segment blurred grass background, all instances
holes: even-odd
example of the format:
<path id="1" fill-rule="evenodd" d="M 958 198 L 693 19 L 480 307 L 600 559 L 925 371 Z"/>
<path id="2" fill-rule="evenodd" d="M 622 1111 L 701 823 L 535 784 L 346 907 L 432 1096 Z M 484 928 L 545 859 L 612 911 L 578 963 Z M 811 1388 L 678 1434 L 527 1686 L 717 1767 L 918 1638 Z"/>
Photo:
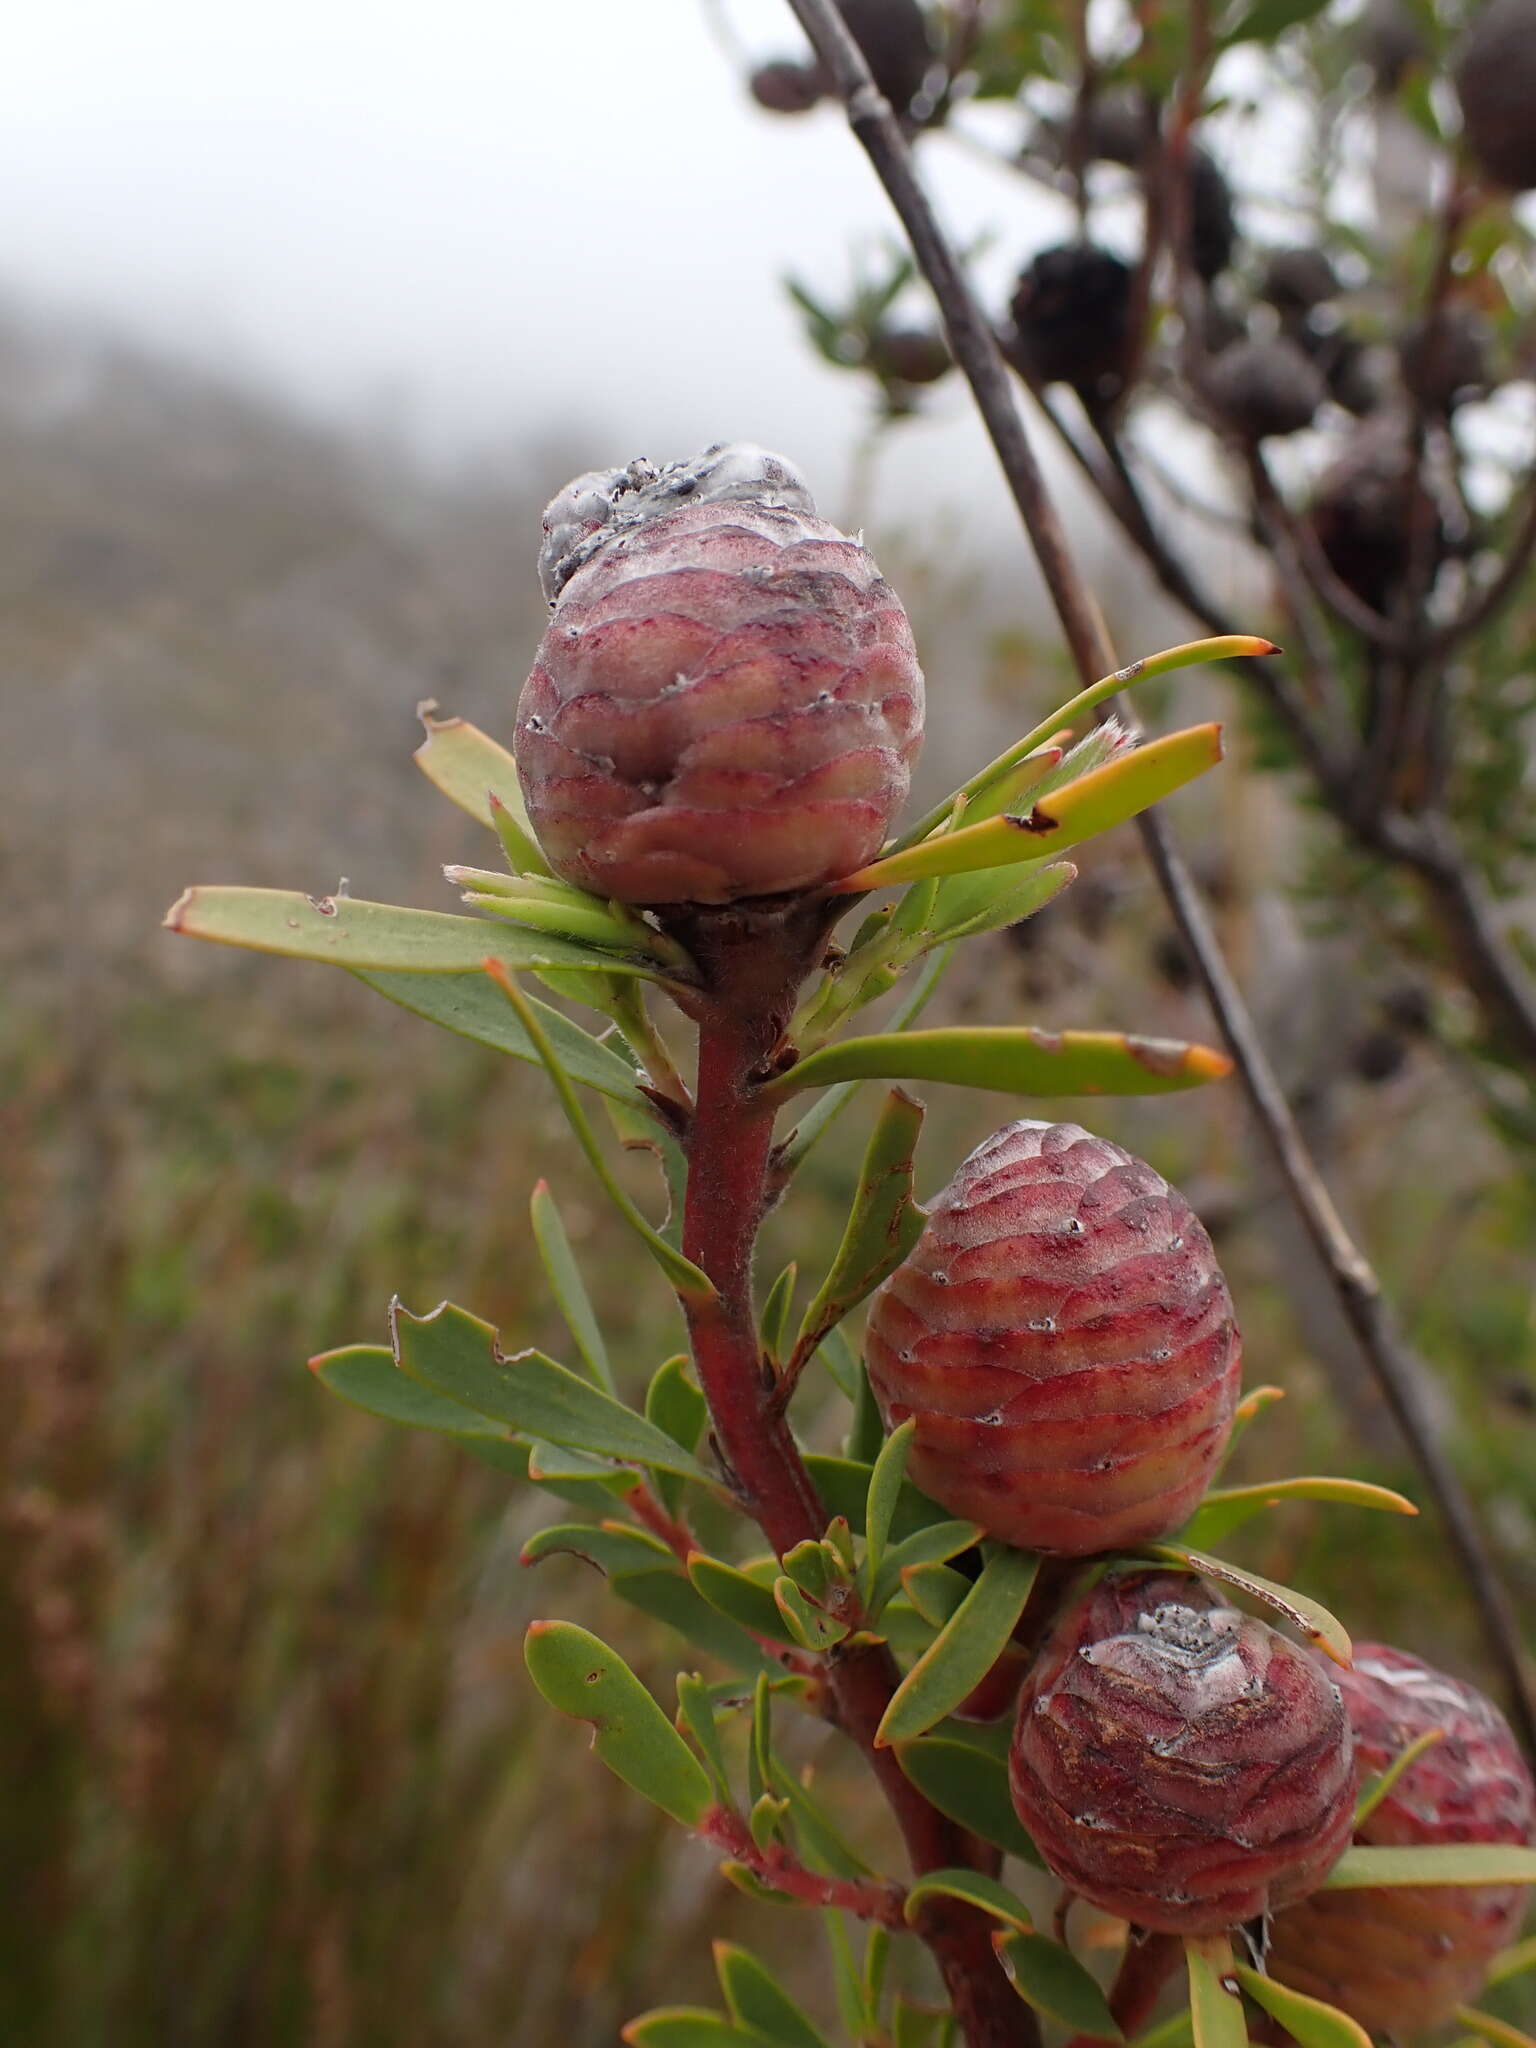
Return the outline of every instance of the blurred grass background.
<path id="1" fill-rule="evenodd" d="M 605 1214 L 550 1102 L 529 1072 L 436 1032 L 321 970 L 184 946 L 155 925 L 187 880 L 283 883 L 445 905 L 437 864 L 479 850 L 410 764 L 413 701 L 430 693 L 503 735 L 542 617 L 531 567 L 540 503 L 566 474 L 611 451 L 550 447 L 484 474 L 431 480 L 211 382 L 95 340 L 10 318 L 0 335 L 0 675 L 7 737 L 0 843 L 6 888 L 0 1020 L 0 1316 L 10 1416 L 0 1442 L 0 1811 L 9 1904 L 0 1918 L 0 2042 L 64 2048 L 600 2048 L 638 2006 L 707 1994 L 709 1936 L 732 1932 L 781 1957 L 823 2011 L 822 1971 L 795 1916 L 747 1907 L 530 1695 L 519 1640 L 533 1613 L 566 1612 L 611 1632 L 656 1682 L 697 1661 L 605 1603 L 597 1577 L 569 1558 L 523 1573 L 517 1549 L 553 1506 L 434 1441 L 408 1438 L 328 1400 L 302 1369 L 307 1353 L 382 1334 L 387 1301 L 460 1300 L 517 1340 L 563 1348 L 525 1230 L 529 1187 L 549 1176 L 634 1390 L 676 1338 L 658 1287 Z M 1212 791 L 1180 802 L 1231 948 L 1329 1171 L 1436 1375 L 1441 1412 L 1528 1610 L 1536 1579 L 1532 1181 L 1493 1145 L 1460 1077 L 1414 1028 L 1412 994 L 1362 931 L 1332 936 L 1296 897 L 1313 831 L 1238 745 Z M 1247 1380 L 1288 1389 L 1241 1452 L 1251 1474 L 1337 1466 L 1413 1487 L 1321 1285 L 1255 1154 L 1233 1091 L 1092 1109 L 1090 1118 L 1184 1184 L 1216 1234 L 1247 1331 Z M 1108 847 L 1046 920 L 972 949 L 946 999 L 955 1012 L 1202 1035 L 1207 1028 L 1130 840 Z M 1434 1525 L 1291 1508 L 1239 1539 L 1247 1561 L 1333 1601 L 1349 1623 L 1484 1678 L 1476 1634 Z M 913 609 L 936 702 L 933 785 L 1061 696 L 1050 657 L 1009 633 L 1006 570 L 945 581 L 917 525 L 871 536 Z M 816 1260 L 852 1184 L 863 1136 L 850 1117 L 769 1230 L 769 1258 Z M 957 1092 L 933 1103 L 919 1190 L 1019 1105 Z M 1128 651 L 1174 637 L 1154 614 L 1116 624 Z M 1193 706 L 1224 701 L 1210 677 L 1187 685 Z"/>

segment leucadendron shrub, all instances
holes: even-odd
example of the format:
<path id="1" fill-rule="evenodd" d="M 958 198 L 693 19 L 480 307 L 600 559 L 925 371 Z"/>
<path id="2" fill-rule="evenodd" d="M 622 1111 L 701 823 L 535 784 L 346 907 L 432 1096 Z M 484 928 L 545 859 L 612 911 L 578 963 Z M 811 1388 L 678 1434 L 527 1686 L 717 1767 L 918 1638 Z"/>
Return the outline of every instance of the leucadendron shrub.
<path id="1" fill-rule="evenodd" d="M 524 1561 L 575 1552 L 683 1651 L 675 1695 L 658 1701 L 599 1637 L 553 1617 L 528 1631 L 527 1668 L 546 1700 L 588 1726 L 598 1760 L 712 1849 L 733 1885 L 828 1916 L 826 2010 L 812 2020 L 749 1950 L 719 1945 L 720 2009 L 656 2008 L 625 2030 L 646 2048 L 826 2047 L 831 2011 L 849 2042 L 1035 2047 L 1043 2028 L 1110 2040 L 1141 2028 L 1183 1954 L 1201 2044 L 1241 2040 L 1245 2002 L 1312 2048 L 1359 2038 L 1348 1968 L 1291 1959 L 1357 1921 L 1379 1952 L 1395 1896 L 1420 1947 L 1426 1898 L 1476 1938 L 1454 1993 L 1469 1998 L 1514 1922 L 1510 1888 L 1536 1879 L 1527 1797 L 1508 1825 L 1394 1830 L 1357 1818 L 1351 1724 L 1372 1768 L 1393 1769 L 1392 1740 L 1340 1700 L 1350 1637 L 1317 1602 L 1225 1563 L 1209 1546 L 1282 1494 L 1408 1512 L 1399 1495 L 1336 1478 L 1223 1490 L 1221 1461 L 1265 1397 L 1240 1398 L 1238 1314 L 1200 1221 L 1154 1169 L 1077 1124 L 1009 1123 L 955 1171 L 925 1158 L 923 1179 L 949 1183 L 927 1211 L 916 1200 L 923 1086 L 977 1087 L 1021 1098 L 1173 1093 L 1221 1079 L 1229 1062 L 1203 1046 L 1027 1024 L 925 1028 L 917 1021 L 957 944 L 1029 917 L 1075 878 L 1064 853 L 1168 796 L 1220 760 L 1219 729 L 1203 725 L 1135 745 L 1102 706 L 1137 677 L 1267 647 L 1239 635 L 1168 650 L 1079 692 L 919 819 L 900 818 L 923 725 L 923 685 L 909 621 L 866 549 L 818 517 L 805 478 L 784 459 L 743 444 L 663 467 L 639 461 L 573 481 L 548 511 L 539 562 L 552 617 L 509 727 L 517 748 L 429 709 L 419 761 L 432 784 L 487 828 L 487 865 L 449 869 L 463 914 L 265 889 L 192 887 L 167 918 L 177 932 L 340 966 L 425 1019 L 544 1069 L 598 1179 L 681 1308 L 689 1348 L 658 1364 L 611 1355 L 547 1185 L 533 1188 L 529 1219 L 571 1342 L 558 1361 L 457 1307 L 392 1304 L 381 1337 L 312 1360 L 325 1387 L 385 1419 L 428 1430 L 558 1504 Z M 862 1090 L 874 1115 L 846 1226 L 807 1284 L 754 1271 L 758 1226 Z M 863 1754 L 905 1846 L 906 1868 L 886 1872 L 785 1756 L 783 1726 L 808 1714 Z M 798 1434 L 794 1396 L 807 1371 L 846 1404 L 841 1454 L 810 1453 Z M 659 1168 L 654 1202 L 637 1203 L 612 1176 L 616 1145 L 647 1147 Z M 1122 1940 L 1078 1950 L 1057 1893 L 1119 1917 Z M 1444 1754 L 1488 1781 L 1490 1737 L 1467 1743 L 1457 1719 Z M 1265 1974 L 1263 1920 L 1278 1910 L 1283 1971 Z M 859 1030 L 858 1012 L 891 995 L 879 1029 Z M 899 1941 L 929 1960 L 887 1968 Z"/>

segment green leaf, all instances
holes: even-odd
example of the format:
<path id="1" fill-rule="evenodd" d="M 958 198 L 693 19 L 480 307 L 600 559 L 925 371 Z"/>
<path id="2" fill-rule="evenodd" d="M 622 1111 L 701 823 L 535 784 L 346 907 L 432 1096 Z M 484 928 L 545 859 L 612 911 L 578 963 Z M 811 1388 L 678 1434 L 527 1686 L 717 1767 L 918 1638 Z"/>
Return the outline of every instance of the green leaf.
<path id="1" fill-rule="evenodd" d="M 1237 1991 L 1231 1947 L 1226 1935 L 1187 1937 L 1186 1952 L 1194 2048 L 1247 2048 L 1247 2030 L 1240 1996 Z"/>
<path id="2" fill-rule="evenodd" d="M 878 2014 L 883 1997 L 892 1945 L 892 1934 L 889 1928 L 876 1923 L 870 1927 L 867 1935 L 863 1976 L 866 2010 Z"/>
<path id="3" fill-rule="evenodd" d="M 470 1411 L 517 1430 L 596 1455 L 657 1468 L 709 1482 L 702 1467 L 665 1433 L 577 1375 L 532 1349 L 509 1357 L 500 1352 L 495 1327 L 446 1302 L 421 1319 L 410 1314 L 396 1300 L 391 1307 L 391 1331 L 396 1362 L 408 1377 Z"/>
<path id="4" fill-rule="evenodd" d="M 1336 1662 L 1347 1668 L 1352 1663 L 1352 1645 L 1348 1633 L 1329 1611 L 1311 1597 L 1179 1543 L 1139 1546 L 1135 1554 L 1185 1566 L 1201 1575 L 1218 1580 L 1278 1611 Z"/>
<path id="5" fill-rule="evenodd" d="M 902 1586 L 907 1598 L 915 1609 L 933 1629 L 939 1630 L 948 1625 L 968 1595 L 974 1582 L 964 1574 L 937 1562 L 926 1562 L 907 1565 L 902 1571 Z"/>
<path id="6" fill-rule="evenodd" d="M 717 1298 L 710 1279 L 652 1226 L 617 1183 L 558 1056 L 521 988 L 496 962 L 488 961 L 485 967 L 516 1012 L 552 1080 L 570 1126 L 617 1212 L 636 1234 L 680 1295 L 696 1304 L 712 1302 Z"/>
<path id="7" fill-rule="evenodd" d="M 672 2007 L 655 2009 L 632 2020 L 622 2030 L 620 2038 L 632 2048 L 744 2048 L 763 2048 L 757 2036 L 732 2024 L 722 2016 L 703 2009 Z"/>
<path id="8" fill-rule="evenodd" d="M 705 1603 L 691 1584 L 674 1569 L 616 1574 L 609 1582 L 609 1590 L 637 1610 L 673 1628 L 688 1644 L 718 1659 L 729 1670 L 746 1678 L 779 1666 L 744 1631 Z"/>
<path id="9" fill-rule="evenodd" d="M 950 2015 L 937 2008 L 914 2005 L 899 1995 L 894 2003 L 892 2018 L 892 2048 L 935 2048 L 940 2028 L 945 2027 Z"/>
<path id="10" fill-rule="evenodd" d="M 528 1568 L 554 1555 L 574 1555 L 597 1567 L 607 1575 L 619 1572 L 665 1568 L 671 1561 L 665 1546 L 646 1532 L 618 1523 L 596 1524 L 553 1524 L 539 1531 L 524 1544 L 518 1561 Z"/>
<path id="11" fill-rule="evenodd" d="M 824 1652 L 849 1635 L 849 1627 L 809 1600 L 798 1585 L 786 1575 L 775 1580 L 772 1591 L 774 1602 L 794 1642 L 800 1647 L 816 1653 Z"/>
<path id="12" fill-rule="evenodd" d="M 885 1442 L 870 1473 L 864 1512 L 865 1566 L 861 1590 L 867 1599 L 879 1575 L 896 1508 L 903 1484 L 906 1464 L 916 1428 L 915 1418 L 908 1418 Z"/>
<path id="13" fill-rule="evenodd" d="M 798 1271 L 798 1262 L 790 1261 L 777 1277 L 764 1304 L 761 1321 L 763 1347 L 771 1358 L 780 1362 L 787 1357 L 788 1329 Z"/>
<path id="14" fill-rule="evenodd" d="M 632 1467 L 615 1467 L 611 1462 L 567 1446 L 532 1437 L 527 1439 L 527 1476 L 534 1482 L 574 1500 L 579 1495 L 568 1488 L 568 1482 L 576 1482 L 581 1493 L 594 1499 L 598 1513 L 607 1516 L 615 1497 L 627 1497 L 642 1482 L 640 1472 Z"/>
<path id="15" fill-rule="evenodd" d="M 1327 4 L 1329 0 L 1252 0 L 1252 4 L 1239 9 L 1232 24 L 1221 31 L 1217 40 L 1217 47 L 1223 49 L 1248 41 L 1271 43 L 1287 30 L 1313 20 Z"/>
<path id="16" fill-rule="evenodd" d="M 1081 1963 L 1063 1947 L 1041 1934 L 1012 1932 L 994 1935 L 994 1947 L 1013 1988 L 1026 2003 L 1077 2033 L 1119 2042 L 1125 2037 L 1110 2012 L 1102 1989 Z"/>
<path id="17" fill-rule="evenodd" d="M 1501 2018 L 1465 2005 L 1456 2008 L 1454 2016 L 1460 2025 L 1473 2029 L 1473 2038 L 1485 2048 L 1536 2048 L 1536 2043 L 1530 2035 Z"/>
<path id="18" fill-rule="evenodd" d="M 1215 1543 L 1265 1509 L 1295 1499 L 1326 1501 L 1412 1516 L 1419 1512 L 1413 1502 L 1389 1488 L 1345 1478 L 1303 1476 L 1257 1485 L 1211 1491 L 1180 1533 L 1179 1540 L 1201 1549 Z"/>
<path id="19" fill-rule="evenodd" d="M 714 1946 L 714 1957 L 721 1990 L 732 2018 L 779 2048 L 830 2048 L 799 2006 L 759 1959 L 737 1944 L 717 1941 Z"/>
<path id="20" fill-rule="evenodd" d="M 981 1572 L 964 1601 L 930 1647 L 905 1676 L 884 1713 L 874 1739 L 876 1748 L 920 1736 L 960 1705 L 996 1662 L 1021 1617 L 1038 1569 L 1038 1558 L 1033 1554 L 999 1546 L 990 1548 Z"/>
<path id="21" fill-rule="evenodd" d="M 974 801 L 1055 735 L 1135 682 L 1223 659 L 1264 656 L 1278 651 L 1271 642 L 1254 636 L 1228 635 L 1185 643 L 1133 662 L 1091 684 L 1048 714 L 1043 720 L 948 797 L 922 816 L 891 848 L 898 852 L 924 839 L 946 819 L 959 799 Z"/>
<path id="22" fill-rule="evenodd" d="M 689 1560 L 688 1575 L 695 1588 L 708 1605 L 750 1632 L 793 1647 L 800 1643 L 775 1598 L 773 1590 L 721 1560 L 697 1552 Z"/>
<path id="23" fill-rule="evenodd" d="M 481 971 L 477 962 L 473 973 L 431 974 L 392 972 L 357 972 L 355 978 L 401 1007 L 460 1036 L 485 1045 L 531 1064 L 541 1064 L 536 1048 L 495 984 Z M 663 1134 L 649 1105 L 639 1091 L 635 1070 L 621 1055 L 550 1006 L 530 998 L 530 1004 L 570 1077 L 628 1109 L 662 1143 Z"/>
<path id="24" fill-rule="evenodd" d="M 1536 1968 L 1536 1936 L 1532 1936 L 1502 1952 L 1490 1967 L 1487 1981 L 1490 1986 L 1512 1980 Z"/>
<path id="25" fill-rule="evenodd" d="M 467 1412 L 464 1406 L 411 1379 L 398 1369 L 394 1355 L 387 1347 L 361 1344 L 344 1347 L 310 1358 L 309 1368 L 324 1386 L 349 1402 L 384 1420 L 458 1437 L 508 1441 L 508 1427 Z"/>
<path id="26" fill-rule="evenodd" d="M 429 975 L 469 972 L 492 958 L 513 969 L 560 969 L 635 975 L 665 983 L 669 977 L 654 960 L 592 949 L 558 937 L 483 919 L 378 903 L 341 895 L 313 898 L 302 892 L 237 886 L 195 886 L 185 891 L 166 915 L 165 926 L 172 931 L 214 942 L 354 969 Z"/>
<path id="27" fill-rule="evenodd" d="M 617 1776 L 686 1827 L 696 1827 L 713 1803 L 707 1774 L 665 1714 L 618 1654 L 589 1631 L 564 1621 L 533 1622 L 525 1639 L 525 1660 L 536 1687 L 556 1710 L 591 1723 L 596 1754 Z"/>
<path id="28" fill-rule="evenodd" d="M 998 1848 L 1039 1868 L 1044 1867 L 1035 1846 L 1017 1819 L 1013 1808 L 1006 1761 L 973 1743 L 948 1736 L 930 1736 L 894 1745 L 896 1757 L 905 1776 L 940 1812 Z"/>
<path id="29" fill-rule="evenodd" d="M 573 890 L 555 896 L 541 893 L 513 894 L 504 889 L 469 888 L 462 892 L 461 901 L 484 915 L 532 932 L 551 934 L 602 950 L 639 953 L 689 972 L 687 957 L 660 934 L 636 919 L 618 916 L 601 901 Z M 450 880 L 457 882 L 470 870 L 451 868 L 444 870 Z"/>
<path id="30" fill-rule="evenodd" d="M 1039 912 L 1077 878 L 1078 870 L 1071 862 L 1059 861 L 1019 876 L 1007 870 L 984 870 L 972 875 L 948 877 L 940 884 L 929 928 L 937 941 L 949 943 L 1012 926 Z"/>
<path id="31" fill-rule="evenodd" d="M 696 1453 L 708 1415 L 703 1395 L 688 1376 L 689 1358 L 681 1353 L 663 1362 L 654 1374 L 647 1391 L 644 1410 L 646 1419 L 665 1432 L 687 1452 Z M 665 1504 L 674 1514 L 680 1503 L 683 1483 L 677 1475 L 662 1475 L 658 1483 Z"/>
<path id="32" fill-rule="evenodd" d="M 728 1769 L 719 1732 L 717 1713 L 713 1697 L 708 1686 L 699 1674 L 679 1673 L 676 1681 L 680 1721 L 692 1737 L 713 1786 L 717 1804 L 728 1809 L 733 1804 Z"/>
<path id="33" fill-rule="evenodd" d="M 802 1860 L 812 1869 L 840 1878 L 859 1878 L 871 1875 L 868 1865 L 849 1846 L 826 1811 L 805 1786 L 773 1757 L 770 1761 L 772 1787 L 788 1808 Z"/>
<path id="34" fill-rule="evenodd" d="M 841 1393 L 851 1402 L 857 1399 L 863 1378 L 862 1367 L 845 1333 L 840 1330 L 831 1330 L 819 1346 L 816 1354 Z"/>
<path id="35" fill-rule="evenodd" d="M 534 1239 L 556 1302 L 591 1378 L 610 1395 L 616 1391 L 611 1366 L 597 1319 L 547 1182 L 540 1178 L 535 1187 L 529 1204 Z"/>
<path id="36" fill-rule="evenodd" d="M 905 1584 L 907 1572 L 923 1567 L 940 1566 L 974 1546 L 986 1533 L 979 1524 L 953 1519 L 919 1530 L 889 1549 L 871 1591 L 870 1612 L 876 1615 L 897 1589 Z"/>
<path id="37" fill-rule="evenodd" d="M 924 1117 L 924 1107 L 898 1088 L 889 1092 L 870 1137 L 844 1235 L 824 1283 L 806 1310 L 796 1345 L 797 1357 L 815 1349 L 827 1329 L 843 1321 L 907 1256 L 922 1233 L 926 1213 L 913 1201 L 914 1156 Z"/>
<path id="38" fill-rule="evenodd" d="M 1536 1884 L 1536 1849 L 1499 1844 L 1458 1844 L 1439 1846 L 1403 1847 L 1349 1847 L 1324 1881 L 1328 1888 L 1349 1889 L 1428 1885 Z"/>
<path id="39" fill-rule="evenodd" d="M 1050 1031 L 1039 1028 L 961 1026 L 847 1039 L 812 1052 L 762 1092 L 761 1100 L 781 1100 L 804 1088 L 857 1079 L 929 1079 L 1004 1092 L 1046 1096 L 1155 1094 L 1196 1086 L 1225 1076 L 1232 1068 L 1227 1056 L 1203 1046 L 1110 1032 Z"/>
<path id="40" fill-rule="evenodd" d="M 1167 2019 L 1136 2038 L 1133 2048 L 1193 2048 L 1193 2033 L 1190 2013 L 1187 2005 Z"/>
<path id="41" fill-rule="evenodd" d="M 829 1514 L 846 1518 L 853 1533 L 867 1535 L 866 1518 L 867 1494 L 874 1466 L 866 1461 L 810 1453 L 805 1462 Z M 945 1510 L 905 1482 L 900 1488 L 890 1530 L 891 1540 L 900 1540 L 920 1528 L 949 1520 Z"/>
<path id="42" fill-rule="evenodd" d="M 1355 1826 L 1356 1832 L 1389 1794 L 1401 1777 L 1429 1750 L 1443 1740 L 1444 1729 L 1430 1729 L 1397 1754 L 1383 1771 L 1362 1786 L 1355 1808 Z"/>
<path id="43" fill-rule="evenodd" d="M 853 1407 L 844 1444 L 845 1457 L 873 1466 L 885 1441 L 885 1424 L 867 1372 L 861 1361 L 854 1357 L 855 1379 L 852 1396 Z M 830 1332 L 826 1343 L 835 1342 L 842 1332 Z M 848 1354 L 853 1357 L 851 1344 Z"/>
<path id="44" fill-rule="evenodd" d="M 510 752 L 470 723 L 458 718 L 436 719 L 436 705 L 429 700 L 417 708 L 427 736 L 413 756 L 419 767 L 442 793 L 481 824 L 497 830 L 510 859 L 516 868 L 539 875 L 551 872 L 538 846 L 523 801 L 515 760 Z"/>
<path id="45" fill-rule="evenodd" d="M 917 1926 L 923 1906 L 930 1897 L 941 1896 L 959 1899 L 971 1904 L 1018 1931 L 1032 1931 L 1033 1921 L 1027 1907 L 1010 1890 L 995 1879 L 973 1870 L 961 1868 L 932 1871 L 920 1876 L 907 1893 L 904 1915 L 910 1925 Z"/>
<path id="46" fill-rule="evenodd" d="M 1222 757 L 1221 726 L 1212 723 L 1169 734 L 1129 751 L 1061 788 L 1022 816 L 1002 815 L 919 842 L 903 851 L 880 858 L 834 885 L 833 894 L 855 893 L 923 879 L 1052 858 L 1142 812 L 1219 763 Z"/>
<path id="47" fill-rule="evenodd" d="M 1233 1975 L 1255 2003 L 1277 2020 L 1300 2048 L 1371 2048 L 1371 2036 L 1353 2018 L 1331 2005 L 1287 1988 L 1248 1966 L 1233 1964 Z"/>

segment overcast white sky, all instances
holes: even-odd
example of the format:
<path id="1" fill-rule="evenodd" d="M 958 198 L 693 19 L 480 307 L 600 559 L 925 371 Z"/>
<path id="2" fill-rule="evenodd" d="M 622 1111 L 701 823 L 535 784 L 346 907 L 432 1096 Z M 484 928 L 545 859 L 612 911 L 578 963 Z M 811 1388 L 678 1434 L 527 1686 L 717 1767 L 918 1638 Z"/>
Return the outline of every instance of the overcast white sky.
<path id="1" fill-rule="evenodd" d="M 787 266 L 834 285 L 844 278 L 850 237 L 885 228 L 873 178 L 833 110 L 793 123 L 758 115 L 709 30 L 700 0 L 270 0 L 241 7 L 198 0 L 50 0 L 10 11 L 0 88 L 0 284 L 50 307 L 102 313 L 136 333 L 271 381 L 313 406 L 395 423 L 412 441 L 454 451 L 582 418 L 601 454 L 673 453 L 720 434 L 761 439 L 840 479 L 858 411 L 850 383 L 810 363 L 776 279 Z M 947 149 L 929 159 L 944 202 L 965 229 L 986 218 L 1016 225 L 995 259 L 997 281 L 1053 232 L 1051 217 L 1018 184 Z M 944 423 L 916 429 L 897 469 L 938 470 L 953 491 L 986 465 L 958 392 L 945 393 Z M 799 35 L 782 0 L 737 0 L 733 15 L 760 48 L 795 46 Z"/>

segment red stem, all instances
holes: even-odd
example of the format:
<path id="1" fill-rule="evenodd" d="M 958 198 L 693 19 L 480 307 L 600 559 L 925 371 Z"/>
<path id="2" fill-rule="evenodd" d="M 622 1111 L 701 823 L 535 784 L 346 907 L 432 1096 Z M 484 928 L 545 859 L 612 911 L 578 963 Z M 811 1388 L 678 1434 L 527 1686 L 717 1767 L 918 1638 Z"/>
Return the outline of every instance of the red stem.
<path id="1" fill-rule="evenodd" d="M 904 1906 L 906 1894 L 899 1885 L 875 1879 L 836 1879 L 810 1871 L 778 1843 L 760 1849 L 739 1815 L 717 1807 L 705 1816 L 698 1831 L 773 1888 L 809 1904 L 841 1910 L 897 1930 L 905 1930 Z"/>
<path id="2" fill-rule="evenodd" d="M 800 983 L 822 944 L 826 915 L 809 907 L 799 922 L 721 912 L 695 919 L 685 939 L 707 973 L 711 994 L 697 1006 L 699 1055 L 684 1215 L 683 1249 L 709 1276 L 718 1292 L 711 1302 L 684 1301 L 700 1383 L 711 1414 L 715 1444 L 733 1488 L 781 1556 L 799 1542 L 822 1537 L 829 1519 L 781 1409 L 759 1345 L 752 1295 L 752 1263 L 758 1229 L 765 1211 L 773 1140 L 773 1109 L 754 1099 L 754 1079 L 772 1071 Z M 873 1737 L 900 1677 L 885 1646 L 833 1650 L 825 1660 L 831 1717 L 867 1754 L 918 1873 L 953 1866 L 996 1870 L 996 1853 L 935 1810 L 905 1777 L 891 1748 L 875 1748 Z M 1034 2016 L 1011 1989 L 992 1950 L 990 1917 L 958 1900 L 939 1898 L 924 1906 L 916 1928 L 934 1953 L 968 2048 L 1039 2048 Z M 843 1618 L 856 1623 L 851 1599 Z"/>
<path id="3" fill-rule="evenodd" d="M 1160 1995 L 1183 1955 L 1183 1943 L 1176 1937 L 1165 1934 L 1150 1934 L 1138 1939 L 1134 1936 L 1125 1951 L 1109 1999 L 1110 2011 L 1127 2040 L 1144 2029 Z M 1067 2044 L 1067 2048 L 1096 2048 L 1102 2037 L 1079 2035 Z"/>

